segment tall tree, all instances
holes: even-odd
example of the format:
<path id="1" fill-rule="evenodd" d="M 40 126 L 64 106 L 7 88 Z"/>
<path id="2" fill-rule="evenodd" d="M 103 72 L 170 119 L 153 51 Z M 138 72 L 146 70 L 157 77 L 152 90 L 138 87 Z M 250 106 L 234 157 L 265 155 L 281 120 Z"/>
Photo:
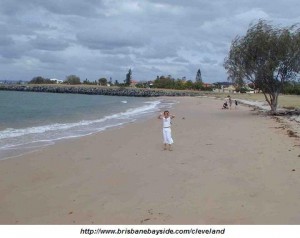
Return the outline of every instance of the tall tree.
<path id="1" fill-rule="evenodd" d="M 103 86 L 107 86 L 107 82 L 108 83 L 106 78 L 102 78 L 98 79 L 98 81 L 99 85 Z"/>
<path id="2" fill-rule="evenodd" d="M 155 81 L 154 79 L 153 87 L 156 88 L 167 88 L 169 89 L 174 88 L 175 84 L 175 79 L 173 79 L 170 75 L 166 77 L 165 76 L 161 76 L 156 79 Z"/>
<path id="3" fill-rule="evenodd" d="M 132 76 L 132 71 L 130 68 L 127 74 L 126 73 L 125 86 L 129 86 L 131 84 Z"/>
<path id="4" fill-rule="evenodd" d="M 42 77 L 42 76 L 39 76 L 32 78 L 32 80 L 28 83 L 33 84 L 41 84 L 45 83 L 45 78 Z"/>
<path id="5" fill-rule="evenodd" d="M 52 81 L 48 78 L 44 78 L 41 76 L 36 76 L 38 77 L 34 77 L 31 81 L 27 82 L 30 84 L 52 84 L 56 83 L 56 81 Z"/>
<path id="6" fill-rule="evenodd" d="M 202 84 L 202 78 L 201 71 L 199 68 L 196 75 L 196 77 L 195 81 L 197 82 L 201 82 Z"/>
<path id="7" fill-rule="evenodd" d="M 252 82 L 256 88 L 259 88 L 263 93 L 267 102 L 270 106 L 272 113 L 276 113 L 278 102 L 278 97 L 283 88 L 285 82 L 295 80 L 300 71 L 300 29 L 294 25 L 290 27 L 280 28 L 272 26 L 263 20 L 259 20 L 257 24 L 250 26 L 245 36 L 242 37 L 238 36 L 233 40 L 228 57 L 225 59 L 224 66 L 228 74 L 228 79 L 239 85 L 246 83 Z"/>
<path id="8" fill-rule="evenodd" d="M 73 85 L 77 84 L 81 84 L 80 77 L 79 77 L 75 75 L 70 75 L 68 76 L 67 76 L 65 81 L 63 82 L 65 83 Z"/>

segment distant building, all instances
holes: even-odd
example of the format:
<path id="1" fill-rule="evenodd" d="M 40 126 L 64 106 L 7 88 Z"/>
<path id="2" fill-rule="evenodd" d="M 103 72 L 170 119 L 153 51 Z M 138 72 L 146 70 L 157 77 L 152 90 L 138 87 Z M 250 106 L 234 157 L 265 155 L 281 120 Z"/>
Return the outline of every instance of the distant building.
<path id="1" fill-rule="evenodd" d="M 213 84 L 215 87 L 214 92 L 232 93 L 238 93 L 236 92 L 243 93 L 257 93 L 259 92 L 258 88 L 257 90 L 255 90 L 247 85 L 247 84 L 242 87 L 238 89 L 235 87 L 233 83 L 229 82 L 218 82 Z"/>
<path id="2" fill-rule="evenodd" d="M 234 83 L 228 82 L 217 82 L 212 84 L 215 86 L 215 89 L 212 91 L 217 92 L 232 93 L 234 93 L 236 89 L 233 84 Z"/>
<path id="3" fill-rule="evenodd" d="M 58 84 L 63 83 L 63 80 L 55 79 L 57 78 L 53 78 L 51 79 L 50 80 L 50 81 L 55 82 Z"/>
<path id="4" fill-rule="evenodd" d="M 213 86 L 213 84 L 207 83 L 202 83 L 203 87 L 208 88 Z"/>

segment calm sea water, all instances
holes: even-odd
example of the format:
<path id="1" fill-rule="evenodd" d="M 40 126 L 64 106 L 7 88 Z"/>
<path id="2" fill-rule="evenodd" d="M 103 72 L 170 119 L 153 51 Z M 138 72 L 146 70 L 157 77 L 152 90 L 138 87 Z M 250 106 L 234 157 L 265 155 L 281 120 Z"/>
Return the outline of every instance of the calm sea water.
<path id="1" fill-rule="evenodd" d="M 140 119 L 149 117 L 163 108 L 170 108 L 174 102 L 152 98 L 119 97 L 115 96 L 86 95 L 70 94 L 35 93 L 31 92 L 22 92 L 0 91 L 0 159 L 12 157 L 52 144 L 59 140 L 83 136 L 102 131 L 108 128 L 115 127 Z"/>

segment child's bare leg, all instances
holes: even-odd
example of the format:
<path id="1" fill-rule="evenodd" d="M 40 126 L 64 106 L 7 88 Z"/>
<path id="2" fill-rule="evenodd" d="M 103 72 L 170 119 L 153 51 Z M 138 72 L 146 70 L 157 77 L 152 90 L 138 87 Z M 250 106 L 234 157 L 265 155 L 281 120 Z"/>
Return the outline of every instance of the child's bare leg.
<path id="1" fill-rule="evenodd" d="M 165 142 L 164 146 L 164 150 L 167 150 L 167 144 Z"/>

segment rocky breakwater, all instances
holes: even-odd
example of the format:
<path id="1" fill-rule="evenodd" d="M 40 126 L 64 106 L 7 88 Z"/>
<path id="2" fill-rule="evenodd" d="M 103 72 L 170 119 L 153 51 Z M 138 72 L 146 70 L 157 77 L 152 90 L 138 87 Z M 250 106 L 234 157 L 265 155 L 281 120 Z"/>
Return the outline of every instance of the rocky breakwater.
<path id="1" fill-rule="evenodd" d="M 148 89 L 133 88 L 115 87 L 101 87 L 97 86 L 93 87 L 89 86 L 81 86 L 59 85 L 4 85 L 0 85 L 0 90 L 9 91 L 37 92 L 58 93 L 82 94 L 95 95 L 125 96 L 142 97 L 174 96 L 199 96 L 204 95 L 199 91 L 190 91 L 170 90 Z"/>

